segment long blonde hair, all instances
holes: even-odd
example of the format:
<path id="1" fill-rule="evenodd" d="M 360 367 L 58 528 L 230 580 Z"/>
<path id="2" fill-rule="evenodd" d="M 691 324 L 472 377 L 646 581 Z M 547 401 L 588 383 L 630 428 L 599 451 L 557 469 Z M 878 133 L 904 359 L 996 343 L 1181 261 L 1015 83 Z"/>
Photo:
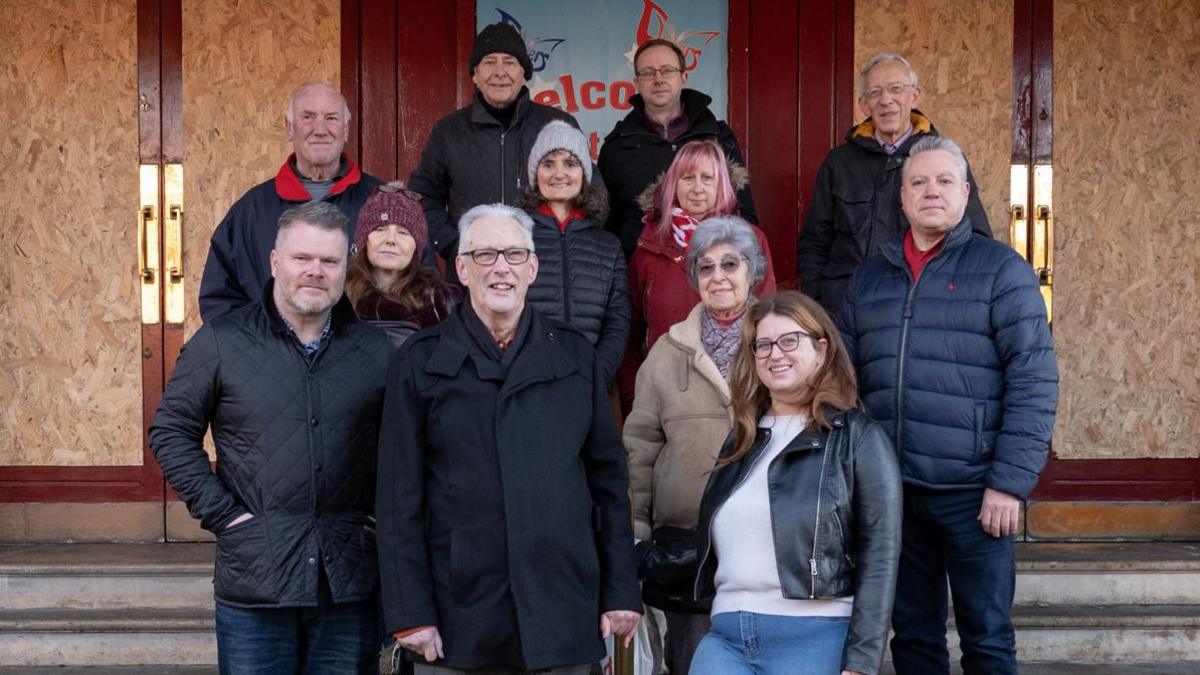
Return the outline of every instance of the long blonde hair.
<path id="1" fill-rule="evenodd" d="M 849 410 L 858 406 L 856 377 L 841 337 L 829 316 L 817 302 L 797 291 L 785 291 L 764 298 L 751 307 L 743 324 L 741 345 L 730 370 L 730 384 L 734 421 L 734 451 L 720 460 L 721 466 L 737 461 L 747 454 L 754 441 L 758 422 L 771 406 L 770 392 L 758 377 L 752 346 L 756 338 L 757 324 L 768 315 L 776 315 L 792 319 L 815 340 L 825 339 L 826 343 L 824 360 L 812 375 L 807 395 L 801 404 L 808 419 L 821 428 L 831 428 L 823 409 Z"/>

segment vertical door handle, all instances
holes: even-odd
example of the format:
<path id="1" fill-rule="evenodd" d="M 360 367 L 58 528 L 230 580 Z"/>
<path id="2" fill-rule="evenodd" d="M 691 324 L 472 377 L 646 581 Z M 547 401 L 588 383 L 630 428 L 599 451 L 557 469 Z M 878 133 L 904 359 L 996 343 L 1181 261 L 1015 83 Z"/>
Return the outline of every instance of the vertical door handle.
<path id="1" fill-rule="evenodd" d="M 160 322 L 160 284 L 161 280 L 159 219 L 156 214 L 160 214 L 159 201 L 159 166 L 155 164 L 142 164 L 139 170 L 139 204 L 137 214 L 138 242 L 138 274 L 140 282 L 140 296 L 141 318 L 143 324 L 156 324 Z"/>
<path id="2" fill-rule="evenodd" d="M 168 164 L 163 167 L 164 183 L 164 211 L 166 215 L 164 226 L 164 251 L 166 276 L 165 311 L 167 324 L 182 324 L 185 318 L 183 225 L 185 216 L 183 188 L 183 164 Z"/>

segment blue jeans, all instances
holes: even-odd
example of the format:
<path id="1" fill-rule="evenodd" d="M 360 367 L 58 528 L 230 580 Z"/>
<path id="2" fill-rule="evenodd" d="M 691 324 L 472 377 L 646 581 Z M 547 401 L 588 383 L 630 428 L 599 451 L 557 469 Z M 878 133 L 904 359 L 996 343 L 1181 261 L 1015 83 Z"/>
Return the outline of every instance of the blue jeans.
<path id="1" fill-rule="evenodd" d="M 712 616 L 712 628 L 700 643 L 692 659 L 690 675 L 735 675 L 743 673 L 762 675 L 839 675 L 842 669 L 842 657 L 849 625 L 849 618 L 821 617 L 793 617 L 759 614 L 748 612 L 726 612 Z"/>
<path id="2" fill-rule="evenodd" d="M 983 490 L 934 491 L 904 486 L 903 538 L 893 616 L 892 655 L 897 675 L 935 675 L 949 673 L 949 656 L 946 640 L 947 601 L 946 592 L 948 577 L 962 653 L 963 674 L 1017 675 L 1014 629 L 1010 618 L 1015 586 L 1013 537 L 994 538 L 983 530 L 977 518 L 981 507 Z"/>
<path id="3" fill-rule="evenodd" d="M 219 666 L 221 675 L 324 675 L 373 674 L 378 672 L 380 646 L 376 601 L 336 604 L 329 599 L 327 590 L 322 586 L 319 607 L 248 609 L 216 603 L 216 630 Z"/>

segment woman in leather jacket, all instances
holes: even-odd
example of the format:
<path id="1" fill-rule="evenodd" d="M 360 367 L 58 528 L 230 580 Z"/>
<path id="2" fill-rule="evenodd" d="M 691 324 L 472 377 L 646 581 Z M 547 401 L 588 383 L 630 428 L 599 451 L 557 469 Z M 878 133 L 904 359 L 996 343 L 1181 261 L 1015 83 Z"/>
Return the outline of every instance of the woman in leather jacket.
<path id="1" fill-rule="evenodd" d="M 695 654 L 691 675 L 761 672 L 848 675 L 877 673 L 882 661 L 895 588 L 901 524 L 901 481 L 894 449 L 879 426 L 857 410 L 856 379 L 837 330 L 818 303 L 795 291 L 767 297 L 751 308 L 743 328 L 743 344 L 729 377 L 735 421 L 702 498 L 698 531 L 700 563 L 695 592 L 697 599 L 712 597 L 712 627 Z"/>

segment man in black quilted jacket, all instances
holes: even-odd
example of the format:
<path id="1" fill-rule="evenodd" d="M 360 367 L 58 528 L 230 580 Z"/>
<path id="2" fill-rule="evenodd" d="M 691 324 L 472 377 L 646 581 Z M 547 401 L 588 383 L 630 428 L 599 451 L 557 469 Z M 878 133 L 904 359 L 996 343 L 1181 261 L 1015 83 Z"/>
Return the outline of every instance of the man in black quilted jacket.
<path id="1" fill-rule="evenodd" d="M 377 571 L 373 507 L 374 467 L 386 368 L 392 348 L 383 332 L 358 321 L 343 294 L 348 246 L 346 217 L 330 202 L 309 202 L 283 212 L 269 260 L 272 274 L 259 301 L 206 322 L 184 347 L 150 430 L 151 445 L 168 481 L 203 527 L 216 535 L 215 589 L 218 656 L 222 673 L 365 673 L 377 669 Z M 210 427 L 216 448 L 215 474 L 203 446 L 204 434 Z"/>

